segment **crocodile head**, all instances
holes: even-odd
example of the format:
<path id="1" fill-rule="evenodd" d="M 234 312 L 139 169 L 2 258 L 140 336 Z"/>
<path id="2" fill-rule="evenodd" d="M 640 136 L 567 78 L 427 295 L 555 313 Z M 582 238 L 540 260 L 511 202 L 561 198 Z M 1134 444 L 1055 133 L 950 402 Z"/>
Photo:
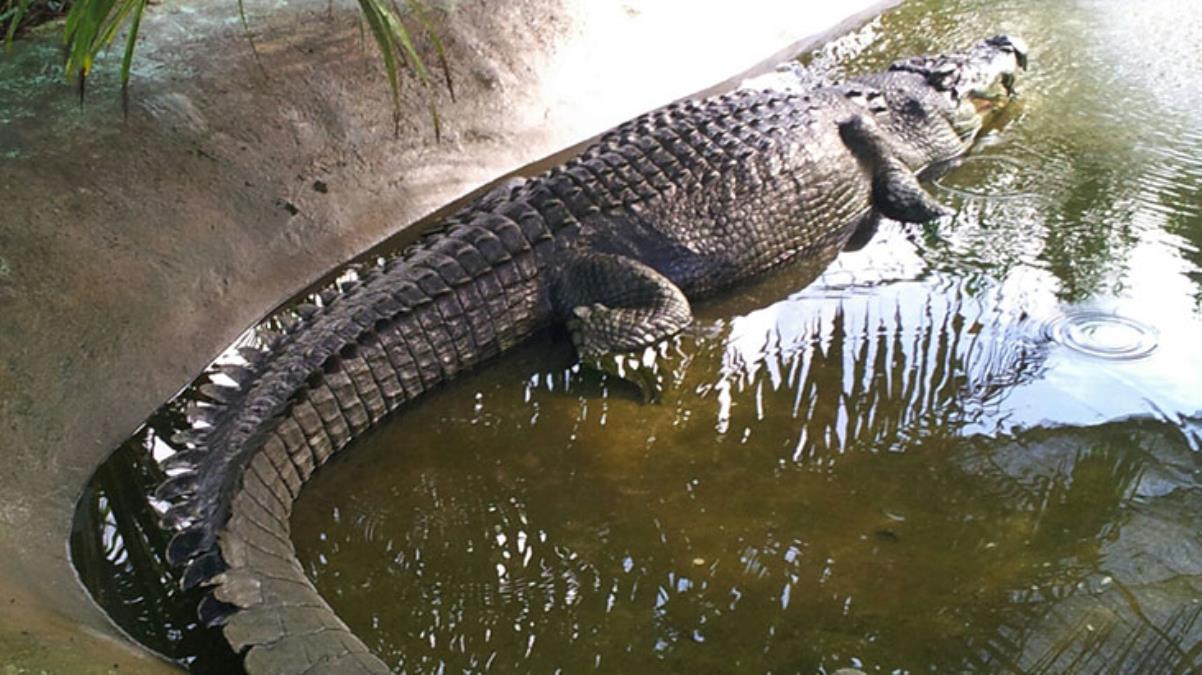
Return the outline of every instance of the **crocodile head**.
<path id="1" fill-rule="evenodd" d="M 928 85 L 956 100 L 992 99 L 1013 93 L 1013 84 L 1016 72 L 1027 66 L 1027 48 L 1024 41 L 1014 36 L 999 35 L 986 39 L 964 52 L 913 57 L 896 62 L 889 67 L 890 72 L 907 72 L 919 74 L 926 78 Z"/>
<path id="2" fill-rule="evenodd" d="M 938 108 L 963 141 L 970 141 L 986 122 L 1011 100 L 1015 92 L 1014 84 L 1018 71 L 1026 69 L 1028 52 L 1025 42 L 1014 36 L 999 35 L 986 39 L 964 52 L 910 58 L 894 63 L 890 68 L 891 73 L 907 73 L 920 76 L 927 87 L 937 93 L 940 99 Z"/>
<path id="3" fill-rule="evenodd" d="M 962 155 L 978 134 L 1013 98 L 1016 75 L 1027 66 L 1027 49 L 1023 41 L 1015 37 L 1001 35 L 989 38 L 962 52 L 913 57 L 896 62 L 885 72 L 856 78 L 851 82 L 869 85 L 881 98 L 880 103 L 868 104 L 878 124 L 885 129 L 894 155 L 915 170 Z"/>

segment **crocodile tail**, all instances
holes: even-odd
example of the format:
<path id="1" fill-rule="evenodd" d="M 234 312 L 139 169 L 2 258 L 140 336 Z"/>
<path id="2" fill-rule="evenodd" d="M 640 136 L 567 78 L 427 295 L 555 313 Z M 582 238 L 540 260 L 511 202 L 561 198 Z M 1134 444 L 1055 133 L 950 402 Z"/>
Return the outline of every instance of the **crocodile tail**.
<path id="1" fill-rule="evenodd" d="M 169 562 L 183 567 L 182 584 L 209 589 L 198 611 L 205 625 L 220 626 L 231 647 L 244 654 L 248 673 L 380 673 L 389 671 L 334 613 L 305 575 L 291 542 L 289 520 L 294 500 L 313 471 L 353 439 L 404 403 L 516 342 L 548 320 L 551 313 L 539 280 L 538 235 L 508 216 L 486 212 L 443 229 L 405 257 L 366 273 L 360 285 L 326 296 L 322 307 L 303 306 L 296 312 L 304 318 L 265 350 L 242 349 L 246 365 L 216 367 L 200 390 L 204 400 L 189 407 L 190 428 L 176 438 L 187 447 L 163 462 L 169 476 L 155 494 L 170 504 L 162 522 L 175 533 L 166 549 Z"/>
<path id="2" fill-rule="evenodd" d="M 168 561 L 183 566 L 182 586 L 206 586 L 208 590 L 197 611 L 206 625 L 220 625 L 227 640 L 236 651 L 245 651 L 245 666 L 249 673 L 331 672 L 348 673 L 381 673 L 389 671 L 326 605 L 303 571 L 290 540 L 289 519 L 294 499 L 313 470 L 349 441 L 353 433 L 385 413 L 384 390 L 398 405 L 405 396 L 398 383 L 380 384 L 372 394 L 359 391 L 354 384 L 380 349 L 361 349 L 336 330 L 342 323 L 338 306 L 352 304 L 352 295 L 337 299 L 294 333 L 284 335 L 265 352 L 243 351 L 249 366 L 236 371 L 228 367 L 199 391 L 207 401 L 190 405 L 188 416 L 193 427 L 178 438 L 189 448 L 163 462 L 171 477 L 160 486 L 155 496 L 174 502 L 164 516 L 164 524 L 176 531 L 167 548 Z M 327 335 L 327 344 L 315 344 L 308 336 L 316 331 Z"/>

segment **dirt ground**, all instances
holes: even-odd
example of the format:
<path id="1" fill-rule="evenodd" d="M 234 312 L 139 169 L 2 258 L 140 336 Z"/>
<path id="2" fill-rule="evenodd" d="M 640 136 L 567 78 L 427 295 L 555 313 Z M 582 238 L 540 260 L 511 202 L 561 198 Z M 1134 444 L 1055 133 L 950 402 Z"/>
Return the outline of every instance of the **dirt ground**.
<path id="1" fill-rule="evenodd" d="M 240 29 L 234 2 L 183 4 L 170 0 L 149 9 L 135 66 L 128 119 L 122 117 L 114 54 L 99 66 L 84 106 L 61 78 L 58 33 L 41 29 L 0 62 L 0 474 L 0 673 L 148 673 L 175 669 L 130 644 L 89 600 L 74 576 L 66 546 L 75 501 L 94 468 L 159 405 L 189 381 L 240 332 L 323 273 L 456 197 L 650 108 L 703 89 L 816 39 L 842 22 L 863 20 L 881 2 L 795 3 L 748 0 L 732 13 L 682 0 L 600 3 L 583 0 L 461 0 L 439 15 L 458 96 L 437 95 L 444 126 L 437 143 L 417 84 L 406 83 L 400 134 L 394 137 L 391 100 L 373 43 L 363 44 L 353 4 L 308 0 L 286 4 L 248 0 L 247 8 L 265 76 Z"/>

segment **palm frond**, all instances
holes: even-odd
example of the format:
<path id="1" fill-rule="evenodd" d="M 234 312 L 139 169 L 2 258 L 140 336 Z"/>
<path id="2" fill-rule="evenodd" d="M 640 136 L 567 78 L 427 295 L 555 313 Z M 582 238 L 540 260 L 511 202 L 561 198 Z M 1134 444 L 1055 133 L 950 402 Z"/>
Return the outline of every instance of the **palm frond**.
<path id="1" fill-rule="evenodd" d="M 4 10 L 0 15 L 0 24 L 6 21 L 9 22 L 5 31 L 5 42 L 6 50 L 10 48 L 18 27 L 21 25 L 29 10 L 32 0 L 7 0 L 4 6 Z"/>
<path id="2" fill-rule="evenodd" d="M 455 96 L 453 82 L 443 42 L 429 19 L 422 0 L 409 0 L 409 4 L 413 11 L 426 36 L 430 39 L 440 63 L 450 98 L 454 102 Z"/>
<path id="3" fill-rule="evenodd" d="M 425 89 L 431 89 L 431 75 L 418 51 L 407 27 L 401 19 L 401 11 L 395 3 L 388 0 L 358 0 L 383 57 L 394 102 L 394 133 L 399 134 L 400 108 L 400 83 L 398 63 L 407 65 Z M 436 140 L 441 138 L 441 121 L 433 95 L 427 90 L 426 102 L 434 127 Z M 422 25 L 428 26 L 420 0 L 405 0 Z M 435 38 L 433 42 L 437 53 L 443 55 L 442 42 Z M 440 56 L 449 86 L 450 78 L 445 58 Z M 433 30 L 427 30 L 433 36 Z"/>

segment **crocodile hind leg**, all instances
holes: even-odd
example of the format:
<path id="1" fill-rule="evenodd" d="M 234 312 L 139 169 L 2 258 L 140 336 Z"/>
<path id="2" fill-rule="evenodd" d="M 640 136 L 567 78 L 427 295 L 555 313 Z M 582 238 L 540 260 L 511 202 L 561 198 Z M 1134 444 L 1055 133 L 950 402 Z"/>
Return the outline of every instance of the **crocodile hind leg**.
<path id="1" fill-rule="evenodd" d="M 602 253 L 580 253 L 574 255 L 562 269 L 555 291 L 556 308 L 564 316 L 579 354 L 586 358 L 598 358 L 610 353 L 634 351 L 657 343 L 676 334 L 692 321 L 692 313 L 687 299 L 679 288 L 656 270 L 629 257 Z"/>
<path id="2" fill-rule="evenodd" d="M 556 308 L 566 319 L 566 324 L 578 353 L 583 361 L 593 367 L 637 384 L 648 401 L 657 398 L 663 382 L 655 363 L 639 357 L 623 359 L 674 336 L 692 322 L 692 312 L 687 299 L 679 287 L 651 267 L 626 256 L 587 252 L 574 255 L 562 269 L 556 284 L 555 297 Z"/>

